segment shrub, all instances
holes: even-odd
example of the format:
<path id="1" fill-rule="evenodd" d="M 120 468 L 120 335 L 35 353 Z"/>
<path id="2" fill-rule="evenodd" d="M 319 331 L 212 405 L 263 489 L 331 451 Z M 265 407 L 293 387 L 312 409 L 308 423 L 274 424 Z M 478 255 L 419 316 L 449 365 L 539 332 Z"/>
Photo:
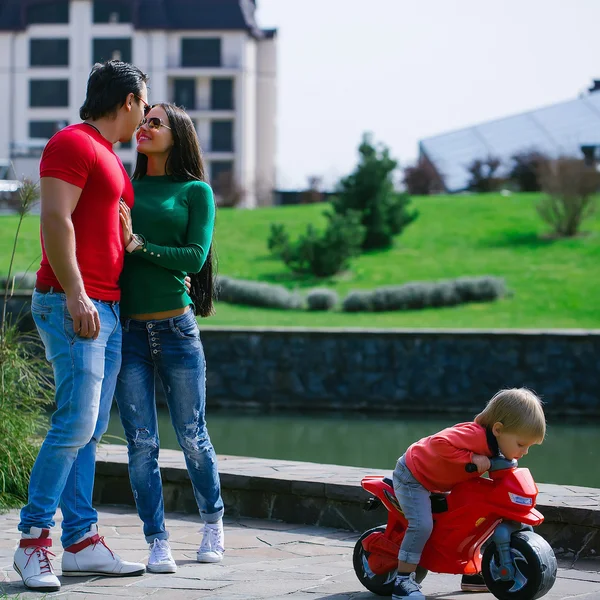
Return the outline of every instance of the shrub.
<path id="1" fill-rule="evenodd" d="M 540 178 L 542 189 L 546 195 L 537 206 L 537 210 L 542 219 L 552 227 L 554 233 L 560 236 L 569 237 L 577 234 L 583 222 L 593 214 L 597 207 L 597 199 L 593 196 L 598 192 L 600 185 L 600 174 L 594 167 L 586 165 L 584 161 L 577 158 L 566 157 L 561 158 L 543 163 L 540 170 Z"/>
<path id="2" fill-rule="evenodd" d="M 502 179 L 495 176 L 496 172 L 500 167 L 501 163 L 500 159 L 489 155 L 485 160 L 474 160 L 467 168 L 470 174 L 468 189 L 473 192 L 484 193 L 495 191 L 501 187 Z"/>
<path id="3" fill-rule="evenodd" d="M 445 187 L 443 182 L 443 178 L 438 174 L 434 166 L 427 159 L 421 158 L 415 165 L 404 168 L 403 182 L 408 193 L 412 195 L 428 195 L 444 191 Z"/>
<path id="4" fill-rule="evenodd" d="M 364 234 L 364 228 L 360 223 L 360 216 L 354 212 L 349 212 L 344 215 L 325 212 L 328 223 L 324 232 L 319 232 L 310 224 L 307 229 L 295 242 L 279 243 L 279 240 L 287 239 L 287 232 L 282 228 L 275 231 L 278 241 L 274 236 L 272 227 L 272 235 L 268 242 L 274 245 L 283 261 L 293 272 L 303 274 L 311 274 L 317 277 L 327 277 L 335 274 L 349 267 L 350 259 L 360 253 L 360 249 Z"/>
<path id="5" fill-rule="evenodd" d="M 270 226 L 270 232 L 267 244 L 269 250 L 275 257 L 281 257 L 283 252 L 290 242 L 289 237 L 284 225 L 279 223 L 272 223 Z"/>
<path id="6" fill-rule="evenodd" d="M 344 215 L 356 210 L 360 215 L 360 221 L 366 230 L 362 245 L 363 249 L 387 248 L 391 246 L 395 236 L 416 219 L 418 215 L 417 211 L 409 212 L 410 199 L 408 195 L 399 193 L 394 190 L 393 175 L 398 163 L 390 157 L 388 149 L 384 146 L 376 147 L 372 144 L 369 136 L 365 135 L 359 147 L 359 163 L 353 173 L 340 181 L 336 197 L 332 203 L 336 214 Z"/>
<path id="7" fill-rule="evenodd" d="M 321 178 L 317 176 L 310 176 L 308 179 L 308 185 L 307 189 L 300 193 L 300 204 L 312 204 L 316 203 L 323 202 L 324 198 L 324 195 L 321 191 Z"/>
<path id="8" fill-rule="evenodd" d="M 317 288 L 310 290 L 306 298 L 307 306 L 308 310 L 313 311 L 327 311 L 332 309 L 339 301 L 336 291 L 325 288 Z"/>
<path id="9" fill-rule="evenodd" d="M 517 153 L 511 157 L 513 164 L 509 176 L 510 180 L 514 182 L 520 191 L 525 192 L 537 192 L 541 190 L 540 173 L 543 164 L 548 160 L 547 156 L 534 150 Z"/>
<path id="10" fill-rule="evenodd" d="M 353 291 L 347 296 L 342 305 L 342 309 L 347 312 L 375 312 L 424 309 L 430 307 L 441 307 L 473 302 L 492 301 L 507 295 L 504 279 L 488 276 L 481 277 L 466 277 L 453 280 L 447 280 L 435 282 L 412 282 L 397 286 L 388 286 L 377 288 L 371 291 Z"/>
<path id="11" fill-rule="evenodd" d="M 461 298 L 456 285 L 456 281 L 441 281 L 433 285 L 429 293 L 429 306 L 434 307 L 448 307 L 460 304 Z"/>
<path id="12" fill-rule="evenodd" d="M 491 276 L 483 276 L 479 277 L 465 277 L 459 278 L 453 281 L 454 286 L 457 294 L 459 303 L 477 302 L 486 301 L 492 301 L 505 296 L 507 291 L 504 279 Z"/>
<path id="13" fill-rule="evenodd" d="M 373 310 L 377 312 L 382 311 L 409 310 L 426 308 L 429 304 L 429 298 L 431 294 L 431 288 L 433 284 L 425 282 L 412 282 L 399 286 L 388 286 L 375 289 L 373 299 Z"/>
<path id="14" fill-rule="evenodd" d="M 302 299 L 298 294 L 291 292 L 282 286 L 250 281 L 233 279 L 228 277 L 220 276 L 217 279 L 217 300 L 229 303 L 287 310 L 294 310 L 301 309 L 303 304 Z"/>
<path id="15" fill-rule="evenodd" d="M 369 312 L 373 310 L 373 295 L 371 291 L 356 290 L 350 292 L 343 301 L 342 306 L 342 310 L 345 312 Z"/>
<path id="16" fill-rule="evenodd" d="M 240 185 L 234 175 L 231 171 L 224 171 L 219 173 L 213 185 L 218 206 L 224 208 L 230 208 L 238 206 L 244 199 L 246 194 L 244 189 Z"/>

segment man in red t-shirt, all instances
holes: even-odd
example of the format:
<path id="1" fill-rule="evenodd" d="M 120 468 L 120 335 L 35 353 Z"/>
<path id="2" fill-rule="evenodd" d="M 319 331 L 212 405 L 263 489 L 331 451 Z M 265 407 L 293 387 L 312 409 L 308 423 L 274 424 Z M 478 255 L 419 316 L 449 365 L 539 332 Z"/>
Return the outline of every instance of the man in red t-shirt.
<path id="1" fill-rule="evenodd" d="M 128 176 L 112 144 L 130 140 L 143 118 L 147 106 L 147 76 L 134 66 L 117 60 L 95 65 L 89 77 L 86 98 L 80 112 L 83 123 L 69 126 L 59 132 L 48 142 L 40 162 L 42 259 L 32 300 L 32 314 L 54 371 L 57 408 L 31 473 L 28 503 L 22 510 L 19 526 L 22 536 L 14 558 L 14 566 L 28 588 L 38 591 L 55 591 L 61 588 L 49 559 L 50 531 L 59 501 L 63 516 L 61 541 L 63 546 L 62 571 L 64 576 L 96 575 L 125 576 L 143 574 L 144 564 L 126 562 L 110 551 L 98 533 L 96 512 L 92 505 L 96 446 L 107 427 L 117 377 L 121 362 L 121 332 L 118 303 L 120 296 L 118 281 L 122 269 L 125 249 L 119 217 L 119 202 L 121 198 L 131 207 L 133 203 L 133 190 Z"/>

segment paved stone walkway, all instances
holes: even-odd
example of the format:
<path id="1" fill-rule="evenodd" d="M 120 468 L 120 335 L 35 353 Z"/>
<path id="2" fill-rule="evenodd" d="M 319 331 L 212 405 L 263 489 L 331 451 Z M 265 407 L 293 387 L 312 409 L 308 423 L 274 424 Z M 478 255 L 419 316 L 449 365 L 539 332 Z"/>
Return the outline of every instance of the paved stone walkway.
<path id="1" fill-rule="evenodd" d="M 18 536 L 16 529 L 19 513 L 12 511 L 0 516 L 0 598 L 64 598 L 76 600 L 94 600 L 126 598 L 150 598 L 154 600 L 184 600 L 207 599 L 223 600 L 284 599 L 373 600 L 377 597 L 363 589 L 352 570 L 352 550 L 358 536 L 347 531 L 295 525 L 272 521 L 243 519 L 226 522 L 226 557 L 222 564 L 202 565 L 194 561 L 199 538 L 200 519 L 191 515 L 169 514 L 167 520 L 170 531 L 173 553 L 179 567 L 177 574 L 163 575 L 147 574 L 141 577 L 120 579 L 102 578 L 63 578 L 61 592 L 45 595 L 26 591 L 12 567 L 12 555 Z M 127 559 L 146 562 L 147 552 L 137 515 L 124 508 L 102 507 L 100 514 L 101 531 L 112 549 Z M 555 586 L 545 598 L 552 600 L 576 599 L 587 600 L 600 600 L 600 560 L 577 561 L 561 559 L 561 568 Z M 464 594 L 459 591 L 459 576 L 430 574 L 424 582 L 424 592 L 431 598 L 454 600 L 469 598 L 480 600 L 494 600 L 491 594 Z M 57 556 L 54 563 L 59 572 L 61 551 L 59 544 L 55 549 Z"/>

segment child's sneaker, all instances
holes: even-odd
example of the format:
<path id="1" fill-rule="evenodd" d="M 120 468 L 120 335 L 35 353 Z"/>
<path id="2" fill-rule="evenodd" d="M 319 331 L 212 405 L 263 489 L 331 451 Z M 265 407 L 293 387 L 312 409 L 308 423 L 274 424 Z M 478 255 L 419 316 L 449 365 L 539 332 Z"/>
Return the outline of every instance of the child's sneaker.
<path id="1" fill-rule="evenodd" d="M 481 573 L 474 575 L 463 575 L 461 581 L 461 590 L 465 592 L 487 592 L 489 591 Z"/>
<path id="2" fill-rule="evenodd" d="M 393 591 L 392 600 L 402 600 L 406 599 L 415 600 L 427 600 L 421 591 L 421 586 L 415 580 L 416 575 L 413 571 L 409 576 L 397 575 L 395 581 Z"/>

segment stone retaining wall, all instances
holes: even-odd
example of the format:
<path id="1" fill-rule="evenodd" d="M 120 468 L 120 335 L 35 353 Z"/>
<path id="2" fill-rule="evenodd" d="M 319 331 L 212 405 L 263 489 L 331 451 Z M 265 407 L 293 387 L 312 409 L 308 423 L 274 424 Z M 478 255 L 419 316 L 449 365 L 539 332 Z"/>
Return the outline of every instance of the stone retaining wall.
<path id="1" fill-rule="evenodd" d="M 600 330 L 531 331 L 505 330 L 323 330 L 270 328 L 266 329 L 203 329 L 202 335 L 208 366 L 207 385 L 211 406 L 254 408 L 264 411 L 293 410 L 359 410 L 371 412 L 440 411 L 473 412 L 481 409 L 482 404 L 501 388 L 527 386 L 544 396 L 547 412 L 554 415 L 600 415 L 600 370 L 597 365 L 600 354 Z"/>
<path id="2" fill-rule="evenodd" d="M 405 329 L 399 330 L 275 328 L 202 328 L 204 321 L 200 321 L 208 367 L 207 376 L 208 396 L 211 407 L 253 409 L 264 411 L 298 410 L 307 411 L 364 411 L 369 413 L 440 412 L 472 413 L 480 410 L 483 403 L 501 388 L 527 386 L 543 396 L 548 414 L 600 416 L 600 370 L 597 365 L 600 354 L 600 330 L 447 330 Z M 10 300 L 9 311 L 25 316 L 21 324 L 25 330 L 33 326 L 27 294 L 21 293 Z M 164 402 L 160 383 L 157 388 L 158 402 Z"/>

